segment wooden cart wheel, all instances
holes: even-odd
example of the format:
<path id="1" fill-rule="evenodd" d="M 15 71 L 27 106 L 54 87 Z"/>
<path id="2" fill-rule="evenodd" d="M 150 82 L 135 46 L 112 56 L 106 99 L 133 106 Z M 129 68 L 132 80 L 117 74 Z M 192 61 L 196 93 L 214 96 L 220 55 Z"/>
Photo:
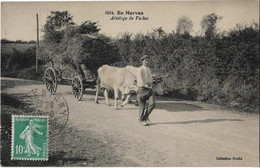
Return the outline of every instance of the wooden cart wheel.
<path id="1" fill-rule="evenodd" d="M 79 76 L 75 76 L 72 81 L 72 92 L 75 97 L 78 101 L 80 101 L 83 95 L 84 90 L 83 81 L 82 83 L 82 78 Z"/>
<path id="2" fill-rule="evenodd" d="M 51 94 L 55 94 L 55 93 L 57 89 L 57 76 L 55 71 L 53 67 L 48 67 L 50 68 L 47 68 L 44 75 L 44 79 L 47 89 Z"/>

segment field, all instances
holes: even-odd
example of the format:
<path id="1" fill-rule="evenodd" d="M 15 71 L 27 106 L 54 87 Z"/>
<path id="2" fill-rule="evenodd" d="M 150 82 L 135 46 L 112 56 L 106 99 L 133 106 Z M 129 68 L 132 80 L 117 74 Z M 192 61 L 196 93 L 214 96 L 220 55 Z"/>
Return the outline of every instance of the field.
<path id="1" fill-rule="evenodd" d="M 19 74 L 19 70 L 21 72 L 23 69 L 33 67 L 31 66 L 35 66 L 35 57 L 36 55 L 35 44 L 23 43 L 1 43 L 1 76 L 9 76 L 18 77 L 17 75 L 15 76 L 12 75 L 17 71 Z"/>
<path id="2" fill-rule="evenodd" d="M 14 51 L 12 50 L 15 49 L 22 52 L 26 51 L 28 48 L 36 46 L 34 45 L 36 44 L 31 44 L 15 43 L 1 43 L 1 53 L 4 54 L 10 54 Z"/>

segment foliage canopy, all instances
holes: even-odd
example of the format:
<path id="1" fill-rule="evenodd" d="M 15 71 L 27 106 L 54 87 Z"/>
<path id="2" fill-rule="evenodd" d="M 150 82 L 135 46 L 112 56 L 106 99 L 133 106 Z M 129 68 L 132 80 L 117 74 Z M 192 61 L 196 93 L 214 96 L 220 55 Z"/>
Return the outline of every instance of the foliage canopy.
<path id="1" fill-rule="evenodd" d="M 77 25 L 73 22 L 72 17 L 67 11 L 62 12 L 51 12 L 51 15 L 47 17 L 46 23 L 44 27 L 44 39 L 41 44 L 40 51 L 40 55 L 42 59 L 46 62 L 50 61 L 54 63 L 54 65 L 64 65 L 69 64 L 77 69 L 79 64 L 83 64 L 87 66 L 88 69 L 94 72 L 98 69 L 97 68 L 104 64 L 109 64 L 115 62 L 118 56 L 116 48 L 111 41 L 111 39 L 103 35 L 99 34 L 100 28 L 98 25 L 98 22 L 93 22 L 88 20 L 79 25 Z"/>

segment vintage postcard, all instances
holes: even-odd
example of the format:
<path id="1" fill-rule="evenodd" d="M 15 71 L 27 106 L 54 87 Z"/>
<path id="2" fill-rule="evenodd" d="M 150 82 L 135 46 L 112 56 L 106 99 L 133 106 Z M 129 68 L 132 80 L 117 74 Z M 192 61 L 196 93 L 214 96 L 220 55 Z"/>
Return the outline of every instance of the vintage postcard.
<path id="1" fill-rule="evenodd" d="M 196 0 L 184 1 L 171 1 L 57 1 L 39 2 L 35 1 L 1 2 L 1 165 L 8 167 L 46 167 L 196 167 L 259 167 L 259 0 Z"/>

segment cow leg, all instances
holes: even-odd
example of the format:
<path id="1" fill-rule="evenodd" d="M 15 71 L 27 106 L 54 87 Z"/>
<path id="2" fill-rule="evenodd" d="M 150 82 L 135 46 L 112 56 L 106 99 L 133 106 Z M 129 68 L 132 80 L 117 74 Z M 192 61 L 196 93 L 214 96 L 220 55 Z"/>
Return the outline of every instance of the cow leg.
<path id="1" fill-rule="evenodd" d="M 129 99 L 131 95 L 132 94 L 128 94 L 125 100 L 126 101 L 123 101 L 122 105 L 121 103 L 121 107 L 122 107 L 129 103 Z"/>
<path id="2" fill-rule="evenodd" d="M 135 102 L 135 106 L 139 106 L 137 99 Z"/>
<path id="3" fill-rule="evenodd" d="M 95 101 L 98 105 L 99 102 L 98 99 L 98 95 L 100 87 L 100 85 L 97 85 L 96 88 L 96 92 Z"/>
<path id="4" fill-rule="evenodd" d="M 119 109 L 118 106 L 118 96 L 119 92 L 118 89 L 114 89 L 114 96 L 115 100 L 114 107 L 115 109 Z"/>
<path id="5" fill-rule="evenodd" d="M 105 101 L 106 99 L 106 103 L 108 106 L 112 106 L 111 105 L 109 102 L 108 94 L 108 90 L 106 88 L 104 91 Z"/>
<path id="6" fill-rule="evenodd" d="M 122 103 L 125 99 L 125 94 L 122 93 L 121 97 Z"/>

